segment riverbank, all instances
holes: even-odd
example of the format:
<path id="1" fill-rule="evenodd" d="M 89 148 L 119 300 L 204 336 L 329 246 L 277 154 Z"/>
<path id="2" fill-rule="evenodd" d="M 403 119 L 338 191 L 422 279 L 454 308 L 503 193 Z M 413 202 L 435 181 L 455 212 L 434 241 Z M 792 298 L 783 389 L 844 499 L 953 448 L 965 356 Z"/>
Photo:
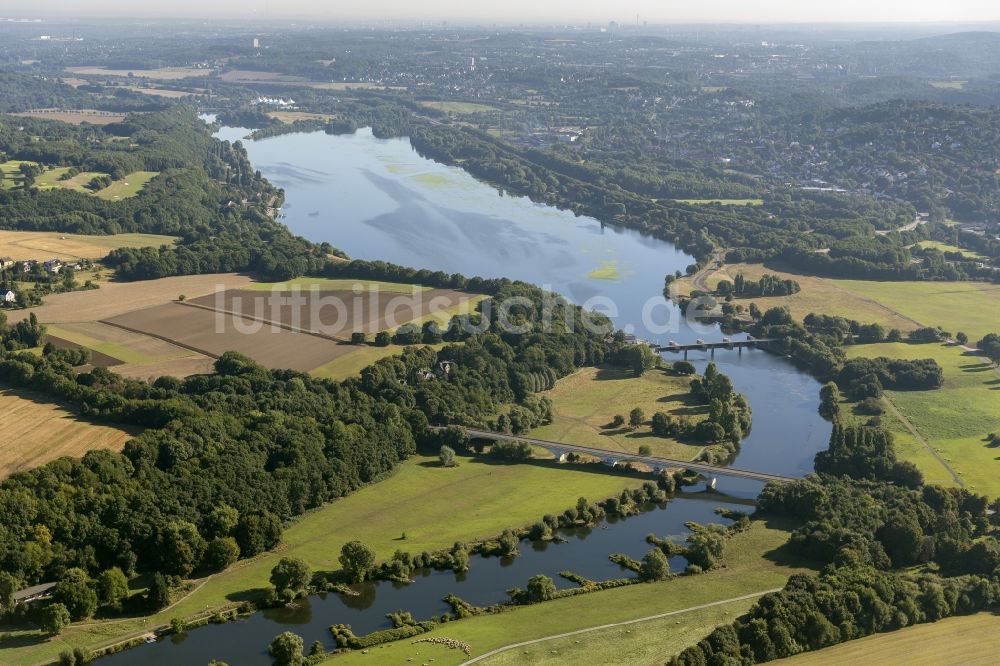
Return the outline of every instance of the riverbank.
<path id="1" fill-rule="evenodd" d="M 663 582 L 634 585 L 527 606 L 496 615 L 478 616 L 442 625 L 420 638 L 446 637 L 469 643 L 473 657 L 506 645 L 596 626 L 679 610 L 781 587 L 790 575 L 808 570 L 808 562 L 786 556 L 782 548 L 789 536 L 786 525 L 755 521 L 751 530 L 731 537 L 721 568 L 701 575 L 683 576 Z M 537 663 L 547 655 L 558 656 L 562 663 L 605 663 L 613 662 L 642 663 L 622 658 L 623 649 L 635 650 L 646 661 L 662 663 L 674 652 L 687 646 L 687 637 L 715 619 L 714 615 L 692 613 L 628 628 L 611 628 L 583 636 L 520 648 L 514 653 L 503 653 L 480 663 L 489 664 Z M 426 663 L 433 659 L 435 664 L 446 666 L 463 663 L 469 658 L 464 653 L 431 643 L 415 643 L 405 640 L 370 649 L 367 654 L 355 652 L 334 656 L 323 663 L 333 666 L 373 665 L 387 663 Z M 752 604 L 751 598 L 722 609 L 737 614 Z M 629 629 L 627 646 L 612 640 L 615 635 Z M 723 621 L 731 621 L 734 615 L 723 615 Z"/>
<path id="2" fill-rule="evenodd" d="M 619 494 L 622 489 L 640 487 L 645 479 L 620 475 L 609 471 L 593 472 L 570 468 L 529 464 L 504 465 L 462 457 L 457 468 L 440 468 L 436 457 L 416 456 L 402 463 L 392 476 L 307 514 L 288 527 L 278 548 L 255 558 L 238 562 L 224 572 L 190 582 L 195 589 L 169 610 L 144 617 L 72 625 L 52 640 L 35 630 L 11 629 L 1 645 L 5 657 L 19 664 L 42 664 L 54 661 L 62 650 L 80 647 L 95 649 L 169 623 L 173 617 L 191 618 L 216 608 L 228 608 L 238 601 L 260 599 L 269 587 L 270 570 L 282 556 L 302 558 L 315 570 L 339 570 L 338 555 L 344 542 L 359 539 L 375 550 L 379 561 L 388 560 L 396 549 L 417 553 L 450 547 L 455 542 L 495 536 L 507 528 L 529 525 L 548 513 L 560 513 L 583 496 L 596 500 Z"/>

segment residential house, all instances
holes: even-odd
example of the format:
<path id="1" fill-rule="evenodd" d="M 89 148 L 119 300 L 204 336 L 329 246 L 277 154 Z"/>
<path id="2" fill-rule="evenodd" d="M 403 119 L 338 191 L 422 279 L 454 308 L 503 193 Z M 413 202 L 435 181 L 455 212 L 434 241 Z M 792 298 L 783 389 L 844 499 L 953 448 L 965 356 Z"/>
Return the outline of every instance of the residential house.
<path id="1" fill-rule="evenodd" d="M 15 265 L 15 261 L 10 257 L 0 257 L 0 270 L 7 270 L 11 268 Z"/>
<path id="2" fill-rule="evenodd" d="M 54 274 L 58 274 L 63 267 L 63 262 L 58 259 L 52 259 L 44 262 L 44 269 L 48 272 Z"/>

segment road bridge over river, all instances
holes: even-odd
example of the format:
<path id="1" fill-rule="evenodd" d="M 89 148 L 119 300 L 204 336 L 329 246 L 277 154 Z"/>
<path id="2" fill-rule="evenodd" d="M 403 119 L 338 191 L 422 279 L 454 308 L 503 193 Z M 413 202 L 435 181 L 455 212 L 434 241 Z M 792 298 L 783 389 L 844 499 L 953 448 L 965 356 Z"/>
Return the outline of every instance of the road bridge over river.
<path id="1" fill-rule="evenodd" d="M 715 465 L 704 463 L 641 455 L 552 441 L 475 429 L 465 428 L 466 433 L 472 438 L 496 441 L 508 441 L 521 442 L 548 450 L 555 457 L 561 460 L 570 452 L 594 457 L 611 466 L 627 462 L 644 464 L 658 473 L 666 469 L 681 468 L 693 470 L 707 475 L 737 477 L 763 481 L 792 482 L 796 478 L 776 474 Z"/>
<path id="2" fill-rule="evenodd" d="M 702 340 L 689 344 L 681 344 L 672 341 L 666 345 L 652 347 L 655 352 L 664 352 L 683 353 L 686 360 L 689 351 L 709 351 L 714 356 L 715 349 L 736 349 L 741 353 L 743 348 L 764 346 L 779 341 L 775 338 L 757 338 L 749 337 L 744 340 L 733 340 L 726 338 L 717 342 L 710 342 Z"/>

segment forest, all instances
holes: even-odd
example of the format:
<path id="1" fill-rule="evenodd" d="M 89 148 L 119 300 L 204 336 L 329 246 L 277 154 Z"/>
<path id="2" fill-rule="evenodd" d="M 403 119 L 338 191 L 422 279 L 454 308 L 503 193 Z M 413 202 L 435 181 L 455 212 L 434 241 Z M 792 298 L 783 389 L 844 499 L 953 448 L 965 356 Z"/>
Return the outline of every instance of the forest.
<path id="1" fill-rule="evenodd" d="M 117 569 L 129 575 L 160 575 L 167 584 L 195 572 L 212 572 L 277 545 L 285 521 L 388 475 L 397 463 L 418 450 L 437 451 L 439 437 L 429 424 L 487 427 L 501 410 L 530 427 L 546 415 L 536 395 L 538 376 L 553 381 L 582 366 L 603 362 L 607 349 L 603 334 L 587 333 L 578 308 L 558 299 L 555 331 L 541 332 L 542 308 L 550 304 L 539 289 L 525 285 L 503 285 L 496 296 L 524 298 L 513 314 L 531 330 L 518 334 L 508 333 L 492 318 L 486 331 L 441 348 L 405 348 L 401 356 L 384 359 L 365 369 L 359 378 L 337 383 L 290 371 L 270 371 L 232 352 L 217 360 L 214 374 L 179 380 L 165 376 L 152 383 L 125 379 L 101 367 L 79 373 L 69 364 L 86 360 L 51 349 L 41 356 L 23 352 L 0 352 L 0 378 L 6 384 L 29 389 L 74 406 L 85 419 L 144 427 L 122 452 L 92 451 L 79 460 L 65 458 L 13 476 L 0 484 L 0 569 L 14 588 L 43 581 L 91 581 Z M 28 345 L 45 333 L 32 319 L 33 329 L 22 324 L 1 333 Z M 454 369 L 435 381 L 419 381 L 421 370 L 447 360 Z M 151 590 L 146 607 L 158 608 L 163 596 Z M 73 616 L 73 620 L 96 612 L 91 604 Z"/>
<path id="2" fill-rule="evenodd" d="M 983 610 L 1000 600 L 1000 582 L 996 574 L 1000 561 L 1000 547 L 993 535 L 997 520 L 988 499 L 965 490 L 926 485 L 913 465 L 896 462 L 891 434 L 881 429 L 837 424 L 831 437 L 830 448 L 816 456 L 816 475 L 787 485 L 769 484 L 758 500 L 758 516 L 790 516 L 801 523 L 791 537 L 790 548 L 796 553 L 825 564 L 820 574 L 794 575 L 781 591 L 764 595 L 747 614 L 716 630 L 669 661 L 673 665 L 763 663 L 880 632 Z"/>

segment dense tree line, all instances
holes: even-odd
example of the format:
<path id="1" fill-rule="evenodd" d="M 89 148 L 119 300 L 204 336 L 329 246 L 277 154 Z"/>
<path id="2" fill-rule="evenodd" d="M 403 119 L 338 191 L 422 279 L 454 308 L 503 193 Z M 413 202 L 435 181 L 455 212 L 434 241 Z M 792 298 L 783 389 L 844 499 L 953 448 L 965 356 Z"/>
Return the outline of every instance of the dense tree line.
<path id="1" fill-rule="evenodd" d="M 819 575 L 794 575 L 781 591 L 763 596 L 749 613 L 713 632 L 669 661 L 673 665 L 761 663 L 876 633 L 981 610 L 1000 600 L 1000 547 L 991 534 L 991 514 L 987 499 L 965 490 L 924 485 L 915 469 L 904 470 L 896 460 L 890 435 L 879 429 L 836 426 L 831 438 L 830 449 L 817 455 L 816 470 L 822 474 L 788 484 L 769 484 L 759 498 L 758 510 L 761 514 L 790 516 L 801 522 L 789 544 L 800 555 L 828 564 Z M 937 565 L 914 571 L 906 568 L 923 564 Z"/>
<path id="2" fill-rule="evenodd" d="M 502 406 L 511 411 L 510 421 L 544 413 L 545 407 L 523 379 L 535 375 L 564 376 L 579 366 L 603 361 L 605 342 L 581 325 L 541 333 L 542 307 L 551 300 L 527 285 L 509 285 L 498 291 L 499 298 L 516 294 L 529 300 L 516 314 L 533 329 L 521 334 L 507 333 L 492 319 L 487 330 L 439 350 L 407 347 L 401 356 L 384 359 L 363 371 L 360 378 L 338 383 L 290 371 L 269 371 L 232 352 L 217 360 L 215 374 L 179 380 L 164 377 L 152 384 L 124 379 L 100 368 L 78 374 L 61 354 L 4 353 L 0 359 L 0 378 L 7 384 L 29 388 L 76 406 L 86 418 L 145 426 L 146 430 L 127 444 L 123 452 L 93 451 L 78 460 L 63 458 L 0 483 L 0 567 L 23 584 L 62 578 L 67 570 L 78 568 L 93 578 L 116 566 L 130 575 L 147 571 L 168 577 L 221 569 L 239 557 L 249 557 L 277 544 L 284 521 L 378 479 L 421 445 L 437 451 L 437 436 L 426 427 L 432 423 L 489 427 Z M 431 381 L 411 381 L 421 369 L 435 366 L 449 360 L 450 372 Z M 582 317 L 579 309 L 557 298 L 557 321 Z"/>

